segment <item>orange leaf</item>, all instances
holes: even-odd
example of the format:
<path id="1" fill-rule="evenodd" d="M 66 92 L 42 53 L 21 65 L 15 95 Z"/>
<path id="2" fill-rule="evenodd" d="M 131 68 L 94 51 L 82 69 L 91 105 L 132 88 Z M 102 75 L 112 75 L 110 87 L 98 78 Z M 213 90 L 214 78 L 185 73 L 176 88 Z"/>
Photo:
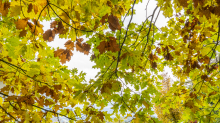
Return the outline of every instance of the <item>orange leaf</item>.
<path id="1" fill-rule="evenodd" d="M 0 0 L 0 13 L 2 13 L 2 16 L 6 16 L 8 13 L 10 7 L 10 3 L 8 1 L 3 3 L 2 4 L 2 0 Z"/>
<path id="2" fill-rule="evenodd" d="M 77 41 L 81 43 L 84 39 L 82 38 L 78 38 L 80 39 L 76 39 Z"/>
<path id="3" fill-rule="evenodd" d="M 64 44 L 66 48 L 70 50 L 74 50 L 74 43 L 70 40 L 69 40 Z"/>
<path id="4" fill-rule="evenodd" d="M 84 51 L 82 46 L 80 42 L 77 42 L 76 45 L 76 50 L 82 52 Z"/>
<path id="5" fill-rule="evenodd" d="M 25 19 L 19 19 L 15 22 L 16 26 L 16 29 L 23 29 L 24 30 L 27 25 L 27 20 Z"/>
<path id="6" fill-rule="evenodd" d="M 67 62 L 65 61 L 70 61 L 71 60 L 71 56 L 74 54 L 68 49 L 64 50 L 65 49 L 59 49 L 56 51 L 54 51 L 54 57 L 58 57 L 62 60 L 59 61 L 63 64 Z"/>
<path id="7" fill-rule="evenodd" d="M 61 55 L 65 50 L 63 49 L 59 49 L 56 51 L 54 51 L 54 57 L 57 57 Z"/>
<path id="8" fill-rule="evenodd" d="M 156 49 L 156 50 L 158 54 L 161 54 L 161 50 L 158 46 Z"/>
<path id="9" fill-rule="evenodd" d="M 34 5 L 34 11 L 36 15 L 38 13 L 38 9 L 37 5 Z"/>

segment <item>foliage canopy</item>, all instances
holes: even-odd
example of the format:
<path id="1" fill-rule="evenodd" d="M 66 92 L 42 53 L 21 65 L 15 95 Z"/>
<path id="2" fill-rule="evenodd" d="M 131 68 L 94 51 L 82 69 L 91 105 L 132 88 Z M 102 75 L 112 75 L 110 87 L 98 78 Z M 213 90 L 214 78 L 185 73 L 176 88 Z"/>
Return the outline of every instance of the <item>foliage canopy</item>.
<path id="1" fill-rule="evenodd" d="M 216 122 L 220 115 L 219 111 L 220 105 L 220 97 L 219 86 L 220 88 L 219 61 L 218 54 L 220 49 L 219 45 L 220 7 L 220 0 L 157 0 L 157 6 L 152 13 L 141 25 L 131 22 L 135 13 L 134 6 L 142 0 L 9 0 L 0 0 L 0 79 L 6 86 L 0 90 L 0 121 L 7 122 L 52 122 L 51 117 L 65 117 L 71 122 L 83 123 L 114 122 L 119 121 L 121 116 L 126 117 L 131 117 L 131 122 L 137 123 L 148 122 L 156 123 L 157 122 Z M 96 79 L 92 79 L 88 82 L 85 82 L 85 73 L 78 73 L 76 69 L 69 70 L 64 64 L 70 60 L 74 49 L 80 52 L 84 55 L 92 54 L 91 60 L 96 64 L 92 67 L 100 69 Z M 67 40 L 65 44 L 66 49 L 53 49 L 46 44 L 53 41 L 56 35 Z M 168 25 L 159 29 L 155 24 L 160 11 L 162 11 L 164 16 L 169 18 Z M 165 66 L 170 67 L 177 80 L 171 83 L 165 76 L 161 76 L 158 72 L 163 72 Z M 50 30 L 43 30 L 42 20 L 51 21 Z M 103 110 L 110 102 L 112 105 L 113 113 L 109 113 Z M 124 25 L 124 19 L 128 16 L 130 17 L 128 25 Z M 84 104 L 82 109 L 76 104 Z M 86 36 L 88 40 L 84 40 L 81 36 Z M 158 118 L 151 116 L 158 113 Z M 112 114 L 117 118 L 111 118 Z"/>

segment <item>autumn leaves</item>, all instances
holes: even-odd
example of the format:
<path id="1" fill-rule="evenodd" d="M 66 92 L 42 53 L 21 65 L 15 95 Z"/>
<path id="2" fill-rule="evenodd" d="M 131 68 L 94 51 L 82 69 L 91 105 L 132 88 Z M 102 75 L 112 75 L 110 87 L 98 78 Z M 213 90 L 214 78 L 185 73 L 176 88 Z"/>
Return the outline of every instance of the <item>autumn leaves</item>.
<path id="1" fill-rule="evenodd" d="M 16 26 L 16 29 L 22 30 L 21 31 L 19 36 L 22 37 L 26 36 L 27 32 L 27 28 L 26 30 L 27 27 L 31 32 L 32 33 L 35 35 L 38 35 L 40 32 L 42 35 L 43 31 L 43 25 L 39 23 L 36 19 L 32 19 L 32 23 L 29 19 L 25 18 L 27 19 L 19 19 L 15 22 Z"/>
<path id="2" fill-rule="evenodd" d="M 86 55 L 88 55 L 91 48 L 91 46 L 90 45 L 86 43 L 82 43 L 83 39 L 84 38 L 77 38 L 76 41 L 75 45 L 74 42 L 70 40 L 68 40 L 65 44 L 66 49 L 59 49 L 53 52 L 56 54 L 53 56 L 58 57 L 62 60 L 59 61 L 63 64 L 67 62 L 65 61 L 70 61 L 73 54 L 72 51 L 74 50 L 74 46 L 75 47 L 77 51 L 84 53 Z M 111 36 L 110 36 L 106 38 L 108 41 L 104 41 L 100 42 L 100 44 L 95 48 L 99 50 L 100 54 L 102 54 L 107 51 L 116 52 L 120 50 L 118 43 L 117 45 L 117 40 L 115 37 Z M 65 29 L 64 28 L 61 21 L 57 23 L 56 21 L 55 21 L 51 23 L 51 28 L 55 28 L 52 30 L 50 29 L 46 31 L 43 35 L 44 40 L 53 41 L 56 33 L 62 34 Z M 113 31 L 122 29 L 121 28 L 118 18 L 112 15 L 108 16 L 108 14 L 104 15 L 100 21 L 102 24 L 102 25 L 106 23 L 106 19 L 108 20 L 109 26 L 109 28 Z M 96 26 L 93 28 L 97 28 Z M 81 31 L 83 31 L 82 29 Z"/>

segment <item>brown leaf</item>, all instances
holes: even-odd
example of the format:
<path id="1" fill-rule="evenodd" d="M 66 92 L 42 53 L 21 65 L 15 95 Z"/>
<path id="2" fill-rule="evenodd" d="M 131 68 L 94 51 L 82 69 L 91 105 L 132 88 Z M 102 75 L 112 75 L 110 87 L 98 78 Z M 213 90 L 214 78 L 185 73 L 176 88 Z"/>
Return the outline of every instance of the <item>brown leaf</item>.
<path id="1" fill-rule="evenodd" d="M 59 85 L 53 85 L 54 89 L 57 91 L 61 90 L 62 86 L 61 84 Z"/>
<path id="2" fill-rule="evenodd" d="M 19 37 L 23 37 L 26 36 L 27 32 L 27 30 L 22 30 L 19 35 Z"/>
<path id="3" fill-rule="evenodd" d="M 80 40 L 80 39 L 77 39 L 76 48 L 77 51 L 79 51 L 85 54 L 85 55 L 88 55 L 89 54 L 89 51 L 91 49 L 91 46 L 88 44 L 87 43 L 84 43 L 82 44 L 79 41 L 83 40 L 83 39 Z M 79 40 L 79 41 L 78 40 Z"/>
<path id="4" fill-rule="evenodd" d="M 118 18 L 116 16 L 110 15 L 108 18 L 108 20 L 109 26 L 112 31 L 115 31 L 117 29 L 118 30 L 122 29 L 121 28 Z"/>
<path id="5" fill-rule="evenodd" d="M 179 55 L 180 57 L 180 52 L 179 51 L 175 51 L 175 55 Z"/>
<path id="6" fill-rule="evenodd" d="M 82 52 L 84 51 L 82 46 L 80 42 L 76 42 L 76 50 Z"/>
<path id="7" fill-rule="evenodd" d="M 96 58 L 95 54 L 92 54 L 91 56 L 91 60 L 94 60 Z"/>
<path id="8" fill-rule="evenodd" d="M 151 67 L 154 69 L 158 68 L 157 67 L 157 63 L 155 62 L 151 62 Z"/>
<path id="9" fill-rule="evenodd" d="M 156 50 L 158 54 L 161 54 L 161 50 L 158 46 L 156 49 Z"/>
<path id="10" fill-rule="evenodd" d="M 165 54 L 164 55 L 165 60 L 171 61 L 172 59 L 173 61 L 173 56 L 169 53 Z"/>
<path id="11" fill-rule="evenodd" d="M 63 64 L 67 62 L 65 61 L 70 61 L 71 59 L 71 57 L 73 54 L 70 50 L 66 49 L 67 50 L 61 49 L 56 50 L 58 51 L 54 51 L 54 57 L 58 57 L 62 60 L 59 61 Z"/>
<path id="12" fill-rule="evenodd" d="M 154 58 L 152 52 L 149 56 L 150 61 L 154 61 Z"/>
<path id="13" fill-rule="evenodd" d="M 94 30 L 98 28 L 99 24 L 99 22 L 95 22 Z"/>
<path id="14" fill-rule="evenodd" d="M 32 19 L 32 20 L 36 26 L 40 27 L 41 29 L 43 27 L 42 23 L 41 25 L 40 22 L 35 19 Z"/>
<path id="15" fill-rule="evenodd" d="M 64 44 L 66 48 L 70 50 L 74 50 L 74 43 L 70 40 L 69 40 Z"/>
<path id="16" fill-rule="evenodd" d="M 122 61 L 120 60 L 125 59 L 128 54 L 127 52 L 125 53 L 120 57 L 119 61 Z"/>
<path id="17" fill-rule="evenodd" d="M 40 93 L 42 94 L 47 93 L 45 92 L 49 90 L 50 89 L 46 86 L 41 86 L 43 87 L 39 87 L 38 91 L 37 89 L 38 93 Z"/>
<path id="18" fill-rule="evenodd" d="M 100 43 L 100 45 L 95 49 L 99 49 L 100 54 L 104 53 L 107 49 L 107 51 L 115 52 L 120 51 L 119 45 L 117 44 L 116 39 L 115 37 L 109 37 L 110 41 L 107 42 L 103 41 Z"/>
<path id="19" fill-rule="evenodd" d="M 175 50 L 174 46 L 170 45 L 168 46 L 173 50 Z"/>
<path id="20" fill-rule="evenodd" d="M 27 22 L 27 25 L 32 29 L 34 26 L 31 22 Z"/>
<path id="21" fill-rule="evenodd" d="M 99 118 L 100 119 L 103 121 L 104 120 L 104 116 L 105 116 L 100 110 L 99 113 L 97 115 Z"/>
<path id="22" fill-rule="evenodd" d="M 107 42 L 103 41 L 99 43 L 101 44 L 95 49 L 98 49 L 100 53 L 101 54 L 105 52 L 105 47 L 106 43 Z"/>
<path id="23" fill-rule="evenodd" d="M 105 17 L 104 15 L 100 21 L 102 24 L 103 26 L 104 24 L 106 21 L 107 18 L 108 20 L 108 14 L 105 15 Z"/>
<path id="24" fill-rule="evenodd" d="M 57 25 L 57 21 L 54 21 L 50 23 L 50 28 L 56 28 Z"/>
<path id="25" fill-rule="evenodd" d="M 65 50 L 63 49 L 59 49 L 56 51 L 54 51 L 54 57 L 57 57 L 61 55 Z"/>
<path id="26" fill-rule="evenodd" d="M 83 38 L 80 38 L 76 39 L 77 41 L 81 43 L 84 39 Z"/>
<path id="27" fill-rule="evenodd" d="M 65 34 L 66 30 L 65 30 L 63 25 L 61 20 L 60 22 L 59 20 L 58 24 L 58 28 L 57 29 L 59 34 Z"/>
<path id="28" fill-rule="evenodd" d="M 55 103 L 51 101 L 50 101 L 47 99 L 45 101 L 45 106 L 51 105 Z"/>
<path id="29" fill-rule="evenodd" d="M 205 80 L 208 76 L 207 75 L 203 75 L 202 74 L 201 79 Z"/>
<path id="30" fill-rule="evenodd" d="M 89 44 L 85 43 L 82 44 L 82 45 L 84 52 L 85 55 L 88 55 L 89 53 L 89 49 L 90 51 L 91 47 Z"/>
<path id="31" fill-rule="evenodd" d="M 107 47 L 106 47 L 108 51 L 110 51 L 115 52 L 120 51 L 119 45 L 117 44 L 116 39 L 115 37 L 109 37 L 110 41 L 108 42 Z"/>
<path id="32" fill-rule="evenodd" d="M 30 13 L 32 11 L 33 7 L 32 3 L 31 2 L 28 6 L 28 8 L 27 12 Z"/>
<path id="33" fill-rule="evenodd" d="M 49 29 L 46 31 L 45 32 L 43 35 L 43 38 L 46 42 L 48 40 L 50 42 L 54 40 L 55 35 L 55 31 L 50 29 Z"/>
<path id="34" fill-rule="evenodd" d="M 217 94 L 217 93 L 218 92 L 214 91 L 208 94 L 210 95 L 207 96 L 211 96 Z"/>

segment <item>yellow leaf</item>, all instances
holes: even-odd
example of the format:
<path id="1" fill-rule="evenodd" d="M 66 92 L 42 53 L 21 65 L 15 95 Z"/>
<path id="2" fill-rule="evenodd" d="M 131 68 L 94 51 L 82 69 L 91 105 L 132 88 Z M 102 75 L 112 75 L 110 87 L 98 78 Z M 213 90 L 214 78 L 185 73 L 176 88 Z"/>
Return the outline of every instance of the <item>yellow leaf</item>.
<path id="1" fill-rule="evenodd" d="M 11 6 L 10 13 L 11 11 L 10 16 L 10 17 L 14 17 L 18 15 L 20 15 L 21 10 L 21 6 L 15 5 L 16 6 Z"/>
<path id="2" fill-rule="evenodd" d="M 2 105 L 3 101 L 2 97 L 0 97 L 0 105 Z"/>
<path id="3" fill-rule="evenodd" d="M 142 101 L 142 102 L 146 109 L 149 109 L 149 105 L 150 106 L 146 101 Z"/>
<path id="4" fill-rule="evenodd" d="M 105 105 L 103 102 L 100 104 L 101 108 L 100 110 L 104 110 L 102 109 L 106 106 Z"/>
<path id="5" fill-rule="evenodd" d="M 67 13 L 63 13 L 59 16 L 62 20 L 63 22 L 64 20 L 63 25 L 66 25 L 67 22 L 69 25 L 69 20 L 70 20 L 67 14 L 69 13 L 65 14 Z"/>
<path id="6" fill-rule="evenodd" d="M 79 120 L 75 123 L 84 123 L 83 120 Z"/>

